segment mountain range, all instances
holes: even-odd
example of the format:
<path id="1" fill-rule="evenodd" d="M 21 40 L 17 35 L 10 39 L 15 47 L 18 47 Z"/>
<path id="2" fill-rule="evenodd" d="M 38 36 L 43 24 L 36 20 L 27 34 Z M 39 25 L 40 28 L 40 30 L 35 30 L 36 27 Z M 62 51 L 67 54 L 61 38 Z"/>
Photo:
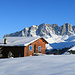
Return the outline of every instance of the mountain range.
<path id="1" fill-rule="evenodd" d="M 32 25 L 31 27 L 27 27 L 22 30 L 17 32 L 4 35 L 4 37 L 13 36 L 23 36 L 27 37 L 28 35 L 28 37 L 35 36 L 47 36 L 45 35 L 51 36 L 52 34 L 61 35 L 68 35 L 75 34 L 75 26 L 70 25 L 72 24 L 66 23 L 63 25 L 59 27 L 57 24 L 50 24 L 52 25 L 44 23 L 43 24 L 37 25 Z"/>
<path id="2" fill-rule="evenodd" d="M 67 50 L 68 50 L 73 47 L 75 48 L 75 26 L 70 25 L 69 23 L 65 23 L 65 24 L 59 27 L 57 24 L 50 24 L 52 25 L 44 23 L 43 24 L 37 25 L 32 25 L 31 27 L 25 28 L 23 30 L 13 33 L 5 35 L 3 36 L 6 37 L 11 37 L 16 36 L 14 37 L 19 36 L 25 37 L 23 36 L 27 37 L 31 37 L 32 35 L 32 37 L 37 36 L 41 36 L 46 39 L 49 43 L 50 44 L 46 44 L 46 49 L 47 51 L 46 52 L 48 53 L 52 51 L 52 53 L 56 53 L 55 52 L 57 53 L 58 51 L 62 54 L 63 53 Z"/>

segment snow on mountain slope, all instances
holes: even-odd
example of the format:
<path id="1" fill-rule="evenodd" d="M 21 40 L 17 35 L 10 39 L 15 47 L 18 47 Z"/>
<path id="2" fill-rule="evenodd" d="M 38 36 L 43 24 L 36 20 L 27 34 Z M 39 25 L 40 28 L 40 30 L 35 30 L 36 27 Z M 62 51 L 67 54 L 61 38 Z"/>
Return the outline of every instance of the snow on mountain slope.
<path id="1" fill-rule="evenodd" d="M 45 46 L 48 48 L 46 49 L 60 49 L 68 47 L 66 48 L 75 46 L 75 34 L 69 36 L 67 35 L 59 36 L 61 35 L 57 36 L 59 35 L 53 35 L 50 37 L 48 36 L 44 37 L 50 44 Z"/>
<path id="2" fill-rule="evenodd" d="M 67 51 L 73 50 L 71 51 L 75 51 L 75 46 L 71 48 Z"/>
<path id="3" fill-rule="evenodd" d="M 49 56 L 34 56 L 30 57 L 16 58 L 2 59 L 0 59 L 0 75 L 75 75 L 75 55 L 51 55 Z"/>

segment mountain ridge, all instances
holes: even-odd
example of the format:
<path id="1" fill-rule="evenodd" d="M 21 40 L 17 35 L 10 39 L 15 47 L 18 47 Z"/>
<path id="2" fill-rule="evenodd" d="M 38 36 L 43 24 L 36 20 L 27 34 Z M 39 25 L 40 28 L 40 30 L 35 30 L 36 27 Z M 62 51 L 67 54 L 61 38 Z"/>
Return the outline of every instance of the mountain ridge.
<path id="1" fill-rule="evenodd" d="M 63 24 L 65 25 L 59 26 L 56 24 L 50 24 L 42 23 L 44 24 L 36 25 L 32 25 L 31 27 L 27 27 L 22 30 L 17 32 L 4 35 L 4 37 L 6 37 L 11 36 L 9 37 L 16 36 L 23 36 L 27 37 L 38 36 L 44 36 L 48 35 L 51 36 L 52 34 L 61 35 L 68 35 L 75 34 L 75 26 L 70 25 L 72 24 L 67 23 Z"/>

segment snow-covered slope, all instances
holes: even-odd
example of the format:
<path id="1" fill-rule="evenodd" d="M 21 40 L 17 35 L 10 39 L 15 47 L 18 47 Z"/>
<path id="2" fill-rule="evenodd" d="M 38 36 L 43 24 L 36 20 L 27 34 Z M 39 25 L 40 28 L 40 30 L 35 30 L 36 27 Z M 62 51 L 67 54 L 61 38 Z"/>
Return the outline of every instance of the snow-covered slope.
<path id="1" fill-rule="evenodd" d="M 67 51 L 72 51 L 70 50 L 75 51 L 75 46 L 71 48 Z"/>
<path id="2" fill-rule="evenodd" d="M 31 57 L 17 58 L 2 59 L 0 59 L 0 75 L 75 75 L 75 55 L 57 55 L 53 56 L 55 55 L 51 55 L 49 56 L 35 56 Z"/>
<path id="3" fill-rule="evenodd" d="M 58 50 L 63 48 L 67 48 L 75 46 L 75 34 L 69 36 L 67 35 L 60 36 L 59 34 L 59 36 L 55 35 L 50 36 L 52 37 L 49 36 L 43 37 L 51 44 L 47 45 L 46 45 L 48 49 L 58 49 Z"/>

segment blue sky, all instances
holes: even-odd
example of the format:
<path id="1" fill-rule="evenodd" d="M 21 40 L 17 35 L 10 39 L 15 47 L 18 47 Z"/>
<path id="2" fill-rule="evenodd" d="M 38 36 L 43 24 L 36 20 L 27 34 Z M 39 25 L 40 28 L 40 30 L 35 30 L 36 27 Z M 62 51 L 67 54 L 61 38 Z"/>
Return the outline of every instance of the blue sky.
<path id="1" fill-rule="evenodd" d="M 52 24 L 58 24 L 59 26 L 64 24 L 65 23 L 69 23 L 73 25 L 75 25 L 75 0 L 0 0 L 0 39 L 6 34 L 12 33 L 18 31 L 22 30 L 23 28 L 32 26 L 33 25 L 38 25 L 43 23 Z"/>

